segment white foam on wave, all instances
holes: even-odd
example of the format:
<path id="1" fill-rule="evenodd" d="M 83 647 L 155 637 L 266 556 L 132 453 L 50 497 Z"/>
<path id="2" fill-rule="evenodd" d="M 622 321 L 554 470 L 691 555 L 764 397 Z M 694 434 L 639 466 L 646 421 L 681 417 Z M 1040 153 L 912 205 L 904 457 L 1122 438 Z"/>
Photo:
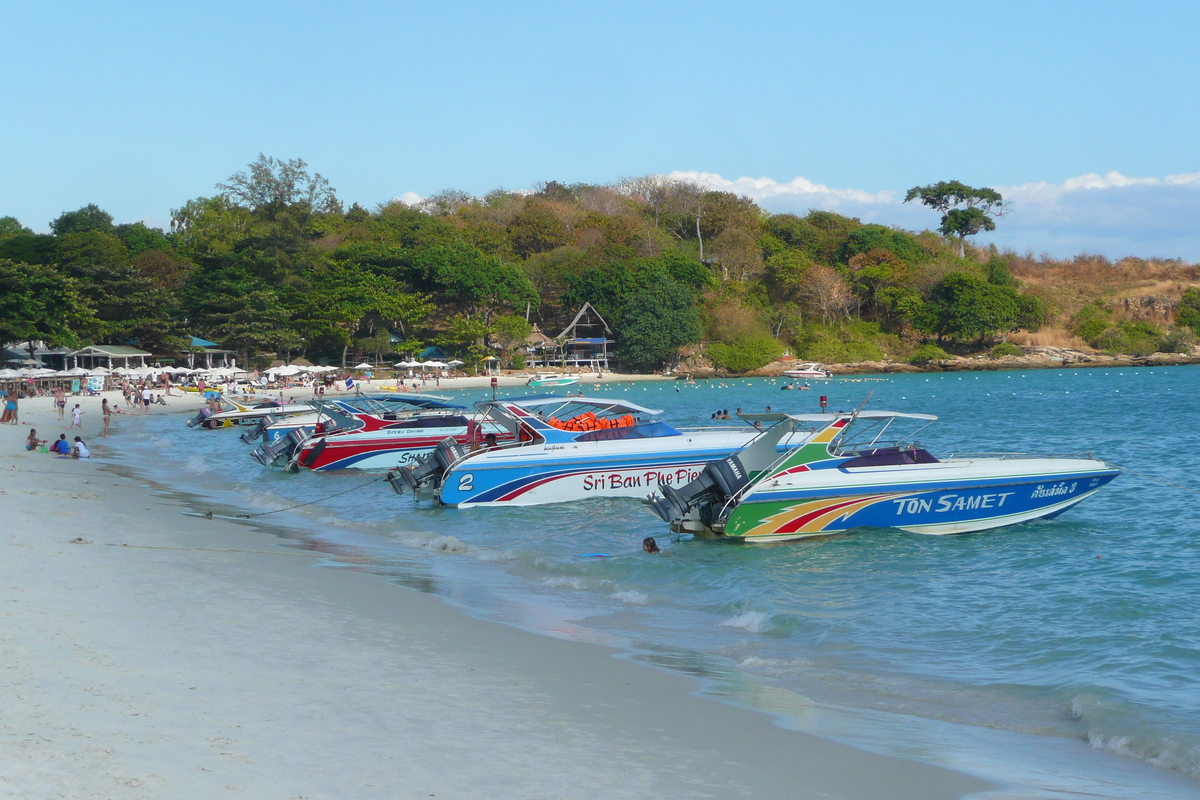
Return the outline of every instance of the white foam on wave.
<path id="1" fill-rule="evenodd" d="M 591 583 L 585 579 L 578 577 L 550 577 L 542 580 L 542 585 L 552 588 L 567 588 L 581 590 L 588 588 Z"/>
<path id="2" fill-rule="evenodd" d="M 750 670 L 780 676 L 791 674 L 800 669 L 811 666 L 812 662 L 806 659 L 779 659 L 750 656 L 741 661 L 737 666 Z"/>
<path id="3" fill-rule="evenodd" d="M 614 592 L 610 597 L 626 604 L 639 606 L 646 605 L 650 602 L 649 596 L 643 593 L 636 591 L 631 590 L 627 591 L 622 591 Z"/>
<path id="4" fill-rule="evenodd" d="M 723 627 L 737 628 L 756 633 L 762 633 L 771 627 L 769 615 L 760 611 L 748 611 L 725 620 L 719 624 Z"/>
<path id="5" fill-rule="evenodd" d="M 193 455 L 188 457 L 183 464 L 184 470 L 192 474 L 203 474 L 211 471 L 211 467 L 202 457 Z"/>
<path id="6" fill-rule="evenodd" d="M 1091 748 L 1138 760 L 1159 767 L 1173 770 L 1200 778 L 1200 743 L 1195 738 L 1165 730 L 1157 730 L 1111 708 L 1103 700 L 1085 692 L 1072 698 L 1071 715 L 1087 724 L 1086 738 Z M 1128 732 L 1106 729 L 1125 728 Z"/>

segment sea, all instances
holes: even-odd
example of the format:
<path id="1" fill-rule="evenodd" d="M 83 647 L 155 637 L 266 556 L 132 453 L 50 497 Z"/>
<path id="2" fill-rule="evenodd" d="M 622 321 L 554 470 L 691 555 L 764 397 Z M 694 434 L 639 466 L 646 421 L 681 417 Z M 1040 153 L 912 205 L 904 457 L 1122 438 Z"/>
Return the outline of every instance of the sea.
<path id="1" fill-rule="evenodd" d="M 866 408 L 937 414 L 939 421 L 919 434 L 920 443 L 936 455 L 957 452 L 1090 453 L 1122 468 L 1125 474 L 1059 518 L 975 534 L 934 536 L 871 528 L 799 543 L 748 545 L 676 537 L 639 501 L 624 499 L 506 509 L 452 509 L 395 495 L 375 472 L 288 473 L 253 462 L 238 430 L 187 429 L 183 415 L 162 413 L 123 426 L 110 443 L 118 462 L 196 511 L 255 515 L 246 528 L 269 531 L 284 545 L 322 553 L 315 568 L 358 570 L 443 599 L 467 614 L 549 636 L 611 645 L 621 657 L 699 678 L 699 692 L 772 715 L 777 724 L 875 751 L 970 772 L 1003 786 L 988 798 L 1195 798 L 1200 794 L 1200 428 L 1197 424 L 1200 366 L 864 376 L 811 382 L 809 391 L 783 391 L 783 378 L 609 383 L 588 394 L 639 402 L 676 426 L 710 426 L 718 410 L 817 412 L 823 395 L 833 411 Z M 467 403 L 490 397 L 490 390 L 438 392 Z M 645 536 L 656 536 L 664 555 L 642 553 Z M 714 730 L 696 732 L 709 743 L 722 735 Z"/>

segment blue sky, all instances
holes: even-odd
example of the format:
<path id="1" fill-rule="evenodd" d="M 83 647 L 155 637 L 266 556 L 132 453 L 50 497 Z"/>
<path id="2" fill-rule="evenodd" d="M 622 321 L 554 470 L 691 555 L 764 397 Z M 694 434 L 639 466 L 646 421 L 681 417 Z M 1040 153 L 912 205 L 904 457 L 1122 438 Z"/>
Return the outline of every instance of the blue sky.
<path id="1" fill-rule="evenodd" d="M 774 212 L 821 207 L 911 228 L 936 226 L 935 215 L 897 202 L 910 186 L 949 179 L 998 188 L 1015 204 L 990 241 L 1022 251 L 1200 258 L 1200 46 L 1200 4 L 1043 2 L 1002 4 L 846 2 L 431 3 L 385 2 L 27 3 L 7 7 L 0 30 L 0 56 L 8 102 L 0 121 L 0 211 L 40 231 L 62 211 L 94 201 L 118 219 L 165 225 L 173 208 L 202 195 L 260 154 L 302 158 L 329 179 L 344 200 L 369 206 L 399 196 L 456 188 L 481 193 L 497 187 L 522 190 L 541 180 L 608 182 L 625 175 L 684 173 L 748 193 Z"/>

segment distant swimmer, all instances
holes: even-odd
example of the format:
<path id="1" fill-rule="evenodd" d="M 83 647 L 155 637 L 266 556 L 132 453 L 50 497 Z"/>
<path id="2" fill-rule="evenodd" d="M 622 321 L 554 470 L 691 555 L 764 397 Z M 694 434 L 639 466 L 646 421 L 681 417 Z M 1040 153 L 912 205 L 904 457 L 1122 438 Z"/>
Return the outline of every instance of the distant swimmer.
<path id="1" fill-rule="evenodd" d="M 654 538 L 652 537 L 646 537 L 643 541 L 643 550 L 648 553 L 657 554 L 661 552 Z"/>

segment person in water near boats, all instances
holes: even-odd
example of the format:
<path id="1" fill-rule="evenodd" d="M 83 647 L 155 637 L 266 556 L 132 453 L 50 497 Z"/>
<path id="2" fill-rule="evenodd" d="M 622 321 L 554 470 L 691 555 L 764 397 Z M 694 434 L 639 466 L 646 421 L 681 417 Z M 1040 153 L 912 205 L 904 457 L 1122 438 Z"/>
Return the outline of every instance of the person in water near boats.
<path id="1" fill-rule="evenodd" d="M 642 544 L 644 552 L 652 554 L 660 554 L 661 550 L 653 537 L 645 537 Z"/>

